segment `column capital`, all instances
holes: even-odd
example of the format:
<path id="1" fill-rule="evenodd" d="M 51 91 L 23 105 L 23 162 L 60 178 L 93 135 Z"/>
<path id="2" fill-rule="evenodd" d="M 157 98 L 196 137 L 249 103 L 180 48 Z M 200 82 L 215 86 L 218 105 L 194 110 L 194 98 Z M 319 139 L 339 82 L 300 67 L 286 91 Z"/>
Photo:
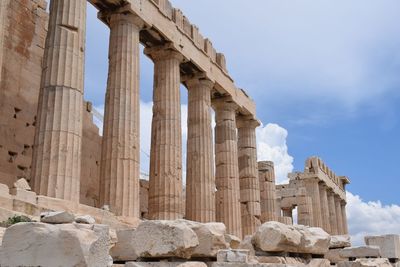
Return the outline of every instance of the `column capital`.
<path id="1" fill-rule="evenodd" d="M 258 120 L 253 117 L 255 116 L 247 115 L 239 115 L 236 117 L 237 127 L 240 128 L 250 128 L 254 129 L 260 126 L 261 124 Z"/>
<path id="2" fill-rule="evenodd" d="M 148 56 L 154 61 L 164 60 L 169 59 L 175 59 L 179 61 L 179 62 L 183 62 L 184 58 L 184 56 L 179 52 L 173 49 L 172 45 L 168 42 L 167 44 L 159 46 L 152 47 L 148 47 L 144 49 L 144 53 Z"/>
<path id="3" fill-rule="evenodd" d="M 230 96 L 222 96 L 224 97 L 213 98 L 212 101 L 212 105 L 215 110 L 220 110 L 235 111 L 239 109 L 239 105 L 234 102 Z"/>
<path id="4" fill-rule="evenodd" d="M 270 161 L 259 161 L 258 164 L 258 170 L 262 172 L 264 171 L 268 171 L 274 169 L 274 162 Z"/>
<path id="5" fill-rule="evenodd" d="M 210 80 L 206 78 L 203 78 L 199 76 L 195 75 L 195 76 L 188 78 L 185 81 L 188 90 L 195 88 L 198 86 L 203 86 L 207 88 L 211 91 L 214 87 L 215 83 Z"/>
<path id="6" fill-rule="evenodd" d="M 130 7 L 130 3 L 125 5 L 112 11 L 107 10 L 99 11 L 98 14 L 98 18 L 107 24 L 111 28 L 117 23 L 125 22 L 127 23 L 131 23 L 135 25 L 136 25 L 139 30 L 143 28 L 145 25 L 144 21 L 137 15 L 132 13 L 129 11 Z"/>

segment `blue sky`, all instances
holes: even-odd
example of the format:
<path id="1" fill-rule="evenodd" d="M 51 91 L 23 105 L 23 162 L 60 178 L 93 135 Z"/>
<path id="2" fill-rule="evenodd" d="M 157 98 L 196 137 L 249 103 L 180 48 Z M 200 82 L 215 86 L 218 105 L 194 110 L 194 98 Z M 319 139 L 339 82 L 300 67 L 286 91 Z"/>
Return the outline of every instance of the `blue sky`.
<path id="1" fill-rule="evenodd" d="M 294 158 L 293 165 L 295 170 L 302 170 L 307 156 L 318 155 L 338 174 L 349 176 L 352 181 L 349 190 L 367 200 L 379 200 L 385 204 L 400 203 L 398 191 L 400 142 L 398 137 L 400 133 L 400 26 L 400 2 L 396 0 L 313 1 L 309 0 L 294 1 L 262 0 L 243 1 L 237 0 L 205 0 L 201 1 L 173 0 L 173 5 L 181 8 L 193 23 L 199 26 L 202 33 L 211 39 L 217 50 L 225 53 L 229 71 L 238 86 L 245 89 L 258 105 L 258 117 L 264 124 L 275 123 L 287 130 L 287 153 Z M 86 70 L 86 89 L 85 96 L 97 106 L 102 106 L 107 74 L 108 29 L 96 19 L 96 11 L 89 6 Z M 141 94 L 143 102 L 151 102 L 152 84 L 152 62 L 142 55 Z M 182 103 L 186 103 L 186 92 L 182 88 Z"/>

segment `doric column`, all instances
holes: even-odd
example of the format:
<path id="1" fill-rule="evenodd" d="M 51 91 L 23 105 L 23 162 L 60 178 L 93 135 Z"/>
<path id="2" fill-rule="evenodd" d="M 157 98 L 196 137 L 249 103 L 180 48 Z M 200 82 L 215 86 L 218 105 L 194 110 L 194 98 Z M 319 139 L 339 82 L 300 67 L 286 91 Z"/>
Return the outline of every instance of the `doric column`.
<path id="1" fill-rule="evenodd" d="M 282 209 L 282 216 L 285 217 L 293 218 L 293 209 L 291 208 L 287 209 Z"/>
<path id="2" fill-rule="evenodd" d="M 346 206 L 346 202 L 344 201 L 341 202 L 342 217 L 343 233 L 344 235 L 348 235 L 349 234 L 348 227 L 347 219 Z"/>
<path id="3" fill-rule="evenodd" d="M 42 85 L 38 105 L 38 110 L 32 170 L 32 174 L 35 185 L 35 191 L 42 195 L 79 202 L 81 159 L 82 110 L 84 83 L 84 56 L 85 50 L 86 0 L 59 0 L 50 2 L 50 14 L 48 31 L 43 62 Z"/>
<path id="4" fill-rule="evenodd" d="M 213 155 L 212 117 L 211 114 L 211 91 L 214 85 L 211 81 L 201 79 L 192 79 L 186 82 L 188 90 L 188 119 L 187 156 L 186 191 L 186 211 L 185 215 L 186 219 L 205 223 L 215 221 L 215 183 Z"/>
<path id="5" fill-rule="evenodd" d="M 333 235 L 338 235 L 338 230 L 336 214 L 336 209 L 334 193 L 330 190 L 327 193 L 328 197 L 329 213 L 330 224 L 331 230 L 330 234 Z"/>
<path id="6" fill-rule="evenodd" d="M 278 221 L 279 218 L 278 213 L 278 206 L 276 198 L 276 187 L 275 180 L 274 163 L 270 161 L 262 161 L 258 163 L 258 169 L 260 188 L 260 194 L 261 216 L 261 222 L 264 223 L 270 221 Z"/>
<path id="7" fill-rule="evenodd" d="M 227 228 L 227 233 L 234 235 L 240 238 L 242 236 L 241 219 L 240 194 L 237 143 L 236 113 L 237 105 L 232 102 L 228 102 L 223 98 L 213 100 L 213 105 L 215 109 L 216 126 L 215 129 L 215 144 L 216 184 L 216 220 L 225 224 Z"/>
<path id="8" fill-rule="evenodd" d="M 2 70 L 3 62 L 4 44 L 4 31 L 6 23 L 7 11 L 6 13 L 9 2 L 9 0 L 1 0 L 0 5 L 0 81 L 2 81 Z"/>
<path id="9" fill-rule="evenodd" d="M 261 217 L 260 196 L 260 187 L 258 173 L 256 133 L 256 129 L 260 124 L 258 121 L 251 117 L 241 115 L 237 117 L 238 139 L 238 159 L 239 171 L 240 193 L 241 210 L 242 232 L 243 236 L 252 235 L 261 224 L 260 217 Z"/>
<path id="10" fill-rule="evenodd" d="M 115 13 L 109 16 L 110 33 L 109 52 L 109 70 L 105 104 L 105 111 L 103 132 L 100 179 L 101 183 L 100 191 L 100 205 L 109 205 L 111 211 L 119 216 L 125 216 L 140 217 L 139 199 L 140 153 L 140 121 L 139 64 L 139 34 L 142 24 L 138 17 L 131 14 Z"/>
<path id="11" fill-rule="evenodd" d="M 318 179 L 309 179 L 305 180 L 305 185 L 307 192 L 307 194 L 311 197 L 312 201 L 313 211 L 313 225 L 311 226 L 318 227 L 323 227 L 321 212 L 320 198 L 319 183 Z"/>
<path id="12" fill-rule="evenodd" d="M 320 183 L 319 185 L 320 193 L 320 197 L 321 209 L 322 217 L 323 229 L 328 233 L 332 232 L 331 231 L 329 215 L 329 208 L 327 192 L 327 188 L 325 184 L 324 183 Z"/>
<path id="13" fill-rule="evenodd" d="M 335 203 L 336 211 L 337 227 L 338 227 L 337 231 L 339 235 L 343 235 L 344 233 L 343 224 L 342 211 L 341 204 L 341 200 L 339 196 L 335 196 Z"/>
<path id="14" fill-rule="evenodd" d="M 298 224 L 301 225 L 312 226 L 313 224 L 313 210 L 312 201 L 311 197 L 307 196 L 303 196 L 301 197 L 297 197 L 298 217 Z"/>
<path id="15" fill-rule="evenodd" d="M 182 140 L 181 117 L 180 88 L 180 64 L 183 59 L 182 54 L 164 47 L 156 47 L 158 48 L 145 49 L 145 53 L 153 59 L 155 65 L 154 71 L 153 112 L 152 124 L 150 160 L 149 201 L 149 219 L 173 220 L 178 219 L 183 217 L 182 181 Z"/>

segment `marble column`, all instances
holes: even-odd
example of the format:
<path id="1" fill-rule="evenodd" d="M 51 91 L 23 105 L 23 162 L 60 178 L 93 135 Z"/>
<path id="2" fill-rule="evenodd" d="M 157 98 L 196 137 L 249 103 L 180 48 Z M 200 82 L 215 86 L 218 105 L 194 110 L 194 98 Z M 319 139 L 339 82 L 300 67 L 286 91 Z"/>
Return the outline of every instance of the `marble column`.
<path id="1" fill-rule="evenodd" d="M 215 111 L 216 126 L 215 129 L 215 149 L 216 179 L 216 220 L 225 224 L 227 228 L 227 233 L 242 238 L 241 216 L 240 195 L 238 159 L 237 142 L 236 111 L 238 107 L 234 102 L 228 102 L 223 98 L 213 100 L 213 104 Z"/>
<path id="2" fill-rule="evenodd" d="M 289 209 L 282 209 L 282 216 L 285 217 L 293 218 L 293 209 L 291 208 Z"/>
<path id="3" fill-rule="evenodd" d="M 336 216 L 336 212 L 335 197 L 333 192 L 329 190 L 327 193 L 328 197 L 329 213 L 330 224 L 331 230 L 330 234 L 333 235 L 338 235 L 338 229 Z"/>
<path id="4" fill-rule="evenodd" d="M 182 177 L 182 139 L 181 116 L 180 87 L 180 64 L 184 57 L 179 53 L 164 47 L 155 47 L 157 48 L 145 49 L 145 53 L 153 59 L 155 65 L 154 72 L 153 109 L 151 140 L 150 163 L 149 198 L 149 219 L 172 220 L 183 218 L 183 200 L 182 196 L 183 192 Z"/>
<path id="5" fill-rule="evenodd" d="M 274 163 L 270 161 L 259 161 L 258 164 L 258 169 L 260 188 L 260 195 L 261 217 L 261 222 L 264 223 L 270 221 L 278 221 L 279 217 L 278 210 L 278 204 L 276 198 L 276 187 L 275 180 Z"/>
<path id="6" fill-rule="evenodd" d="M 323 226 L 321 212 L 320 194 L 319 187 L 319 183 L 318 179 L 317 179 L 311 178 L 313 179 L 309 179 L 305 180 L 305 185 L 307 193 L 311 198 L 312 199 L 313 213 L 313 225 L 311 226 L 323 228 Z"/>
<path id="7" fill-rule="evenodd" d="M 6 31 L 4 31 L 7 20 L 7 9 L 9 2 L 9 0 L 1 0 L 0 5 L 0 83 L 2 80 L 2 71 L 3 61 L 4 45 L 4 32 Z"/>
<path id="8" fill-rule="evenodd" d="M 242 236 L 250 235 L 254 234 L 257 229 L 261 224 L 260 217 L 261 217 L 260 196 L 260 186 L 258 174 L 257 152 L 256 135 L 256 129 L 260 124 L 258 121 L 251 117 L 241 115 L 236 117 L 238 132 L 238 158 L 239 172 L 240 194 L 241 210 L 242 232 Z"/>
<path id="9" fill-rule="evenodd" d="M 140 103 L 139 80 L 140 73 L 139 68 L 139 34 L 142 24 L 138 17 L 131 14 L 124 14 L 116 13 L 109 16 L 110 35 L 109 50 L 109 70 L 105 104 L 105 111 L 103 132 L 100 179 L 100 200 L 101 206 L 108 205 L 113 213 L 120 216 L 140 217 L 139 193 L 140 167 Z"/>
<path id="10" fill-rule="evenodd" d="M 188 119 L 187 156 L 186 191 L 186 211 L 185 215 L 186 219 L 205 223 L 215 221 L 215 178 L 214 173 L 212 124 L 211 105 L 211 91 L 214 85 L 211 81 L 201 79 L 192 79 L 186 82 L 188 90 Z"/>
<path id="11" fill-rule="evenodd" d="M 349 234 L 348 227 L 347 219 L 346 206 L 346 202 L 344 201 L 341 202 L 342 217 L 343 233 L 344 235 L 348 235 Z"/>
<path id="12" fill-rule="evenodd" d="M 302 225 L 311 226 L 313 225 L 313 210 L 312 201 L 311 197 L 305 196 L 301 196 L 303 197 L 297 197 L 298 217 L 298 224 Z"/>
<path id="13" fill-rule="evenodd" d="M 339 196 L 335 196 L 335 202 L 336 212 L 337 228 L 337 232 L 339 235 L 343 235 L 344 233 L 343 224 L 342 211 L 341 204 L 341 200 Z"/>
<path id="14" fill-rule="evenodd" d="M 324 183 L 320 183 L 319 185 L 320 193 L 320 197 L 321 209 L 322 217 L 323 229 L 328 233 L 332 232 L 331 231 L 329 215 L 329 208 L 327 192 L 327 187 Z"/>
<path id="15" fill-rule="evenodd" d="M 32 170 L 35 192 L 46 196 L 79 202 L 80 188 L 81 158 L 82 120 L 84 79 L 85 33 L 87 0 L 59 0 L 50 2 L 50 12 L 48 32 L 46 42 L 43 63 L 42 84 L 39 99 Z"/>

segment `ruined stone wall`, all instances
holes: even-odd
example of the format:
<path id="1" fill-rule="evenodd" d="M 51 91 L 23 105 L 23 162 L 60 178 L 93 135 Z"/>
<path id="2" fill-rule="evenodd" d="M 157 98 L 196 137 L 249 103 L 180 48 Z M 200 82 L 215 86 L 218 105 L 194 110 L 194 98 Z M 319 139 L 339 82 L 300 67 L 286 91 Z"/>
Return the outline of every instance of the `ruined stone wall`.
<path id="1" fill-rule="evenodd" d="M 40 88 L 42 68 L 41 67 L 47 30 L 48 16 L 46 10 L 47 4 L 45 0 L 1 0 L 0 7 L 0 122 L 0 183 L 7 184 L 10 188 L 18 178 L 25 177 L 29 182 L 32 157 L 32 147 L 34 138 L 38 96 Z M 101 138 L 98 133 L 98 129 L 92 122 L 92 115 L 87 103 L 83 103 L 83 128 L 82 151 L 82 171 L 80 195 L 81 203 L 92 206 L 98 205 Z"/>

